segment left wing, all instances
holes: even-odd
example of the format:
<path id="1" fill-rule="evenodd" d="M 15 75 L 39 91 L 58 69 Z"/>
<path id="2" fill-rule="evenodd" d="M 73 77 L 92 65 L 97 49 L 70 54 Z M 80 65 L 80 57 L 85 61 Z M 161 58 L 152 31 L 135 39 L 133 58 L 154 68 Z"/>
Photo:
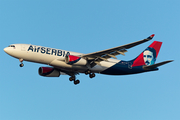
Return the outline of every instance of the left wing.
<path id="1" fill-rule="evenodd" d="M 139 41 L 124 45 L 116 47 L 109 49 L 104 50 L 92 53 L 82 55 L 81 57 L 86 58 L 86 59 L 91 61 L 90 63 L 91 67 L 93 65 L 94 67 L 94 64 L 97 64 L 102 61 L 109 61 L 106 59 L 113 58 L 117 59 L 116 56 L 117 55 L 121 54 L 124 55 L 125 55 L 124 53 L 128 51 L 125 49 L 128 49 L 143 43 L 148 41 L 152 39 L 155 35 L 153 33 L 152 35 L 145 39 Z"/>

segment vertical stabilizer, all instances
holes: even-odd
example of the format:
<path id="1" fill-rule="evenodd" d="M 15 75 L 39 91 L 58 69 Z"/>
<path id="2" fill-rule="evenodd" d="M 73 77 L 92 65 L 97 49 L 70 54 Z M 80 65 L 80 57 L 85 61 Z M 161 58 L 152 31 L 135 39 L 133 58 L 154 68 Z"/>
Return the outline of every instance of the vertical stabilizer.
<path id="1" fill-rule="evenodd" d="M 133 60 L 133 62 L 132 67 L 145 65 L 150 66 L 148 65 L 153 65 L 155 62 L 157 57 L 162 44 L 162 42 L 156 41 L 154 41 L 151 45 L 142 52 L 138 57 Z"/>

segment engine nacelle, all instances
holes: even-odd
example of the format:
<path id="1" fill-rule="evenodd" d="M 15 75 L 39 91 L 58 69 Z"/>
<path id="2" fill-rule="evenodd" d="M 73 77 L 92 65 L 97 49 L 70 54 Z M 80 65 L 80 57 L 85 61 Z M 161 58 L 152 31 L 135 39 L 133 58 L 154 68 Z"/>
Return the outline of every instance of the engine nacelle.
<path id="1" fill-rule="evenodd" d="M 60 71 L 57 70 L 53 68 L 49 67 L 40 67 L 38 70 L 39 75 L 47 77 L 59 77 L 60 75 Z"/>
<path id="2" fill-rule="evenodd" d="M 71 55 L 67 55 L 65 58 L 65 63 L 72 65 L 86 65 L 87 64 L 87 60 L 84 59 L 80 57 Z"/>

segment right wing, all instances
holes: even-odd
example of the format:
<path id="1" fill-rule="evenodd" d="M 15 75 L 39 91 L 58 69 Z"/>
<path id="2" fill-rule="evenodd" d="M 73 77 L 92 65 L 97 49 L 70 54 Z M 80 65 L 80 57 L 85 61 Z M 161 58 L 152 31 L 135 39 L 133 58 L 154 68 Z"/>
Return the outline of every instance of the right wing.
<path id="1" fill-rule="evenodd" d="M 102 61 L 109 61 L 106 59 L 113 58 L 117 59 L 116 56 L 120 54 L 125 55 L 124 53 L 128 51 L 125 49 L 128 49 L 143 43 L 148 41 L 152 39 L 154 36 L 154 34 L 152 34 L 152 35 L 145 39 L 135 42 L 120 46 L 109 49 L 104 50 L 92 53 L 82 55 L 81 57 L 85 58 L 91 61 L 90 65 L 91 63 L 91 67 L 93 63 L 94 64 L 93 67 L 96 63 L 97 64 Z"/>

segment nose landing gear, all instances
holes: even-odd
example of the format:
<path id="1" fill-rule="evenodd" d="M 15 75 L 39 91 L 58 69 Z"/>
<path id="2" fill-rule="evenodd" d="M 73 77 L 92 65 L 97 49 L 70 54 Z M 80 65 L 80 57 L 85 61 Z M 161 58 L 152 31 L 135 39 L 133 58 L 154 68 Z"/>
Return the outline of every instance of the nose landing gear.
<path id="1" fill-rule="evenodd" d="M 23 67 L 25 65 L 22 63 L 18 66 Z"/>
<path id="2" fill-rule="evenodd" d="M 23 59 L 19 59 L 19 60 L 21 63 L 19 66 L 22 67 L 25 65 L 21 62 L 23 62 Z"/>

